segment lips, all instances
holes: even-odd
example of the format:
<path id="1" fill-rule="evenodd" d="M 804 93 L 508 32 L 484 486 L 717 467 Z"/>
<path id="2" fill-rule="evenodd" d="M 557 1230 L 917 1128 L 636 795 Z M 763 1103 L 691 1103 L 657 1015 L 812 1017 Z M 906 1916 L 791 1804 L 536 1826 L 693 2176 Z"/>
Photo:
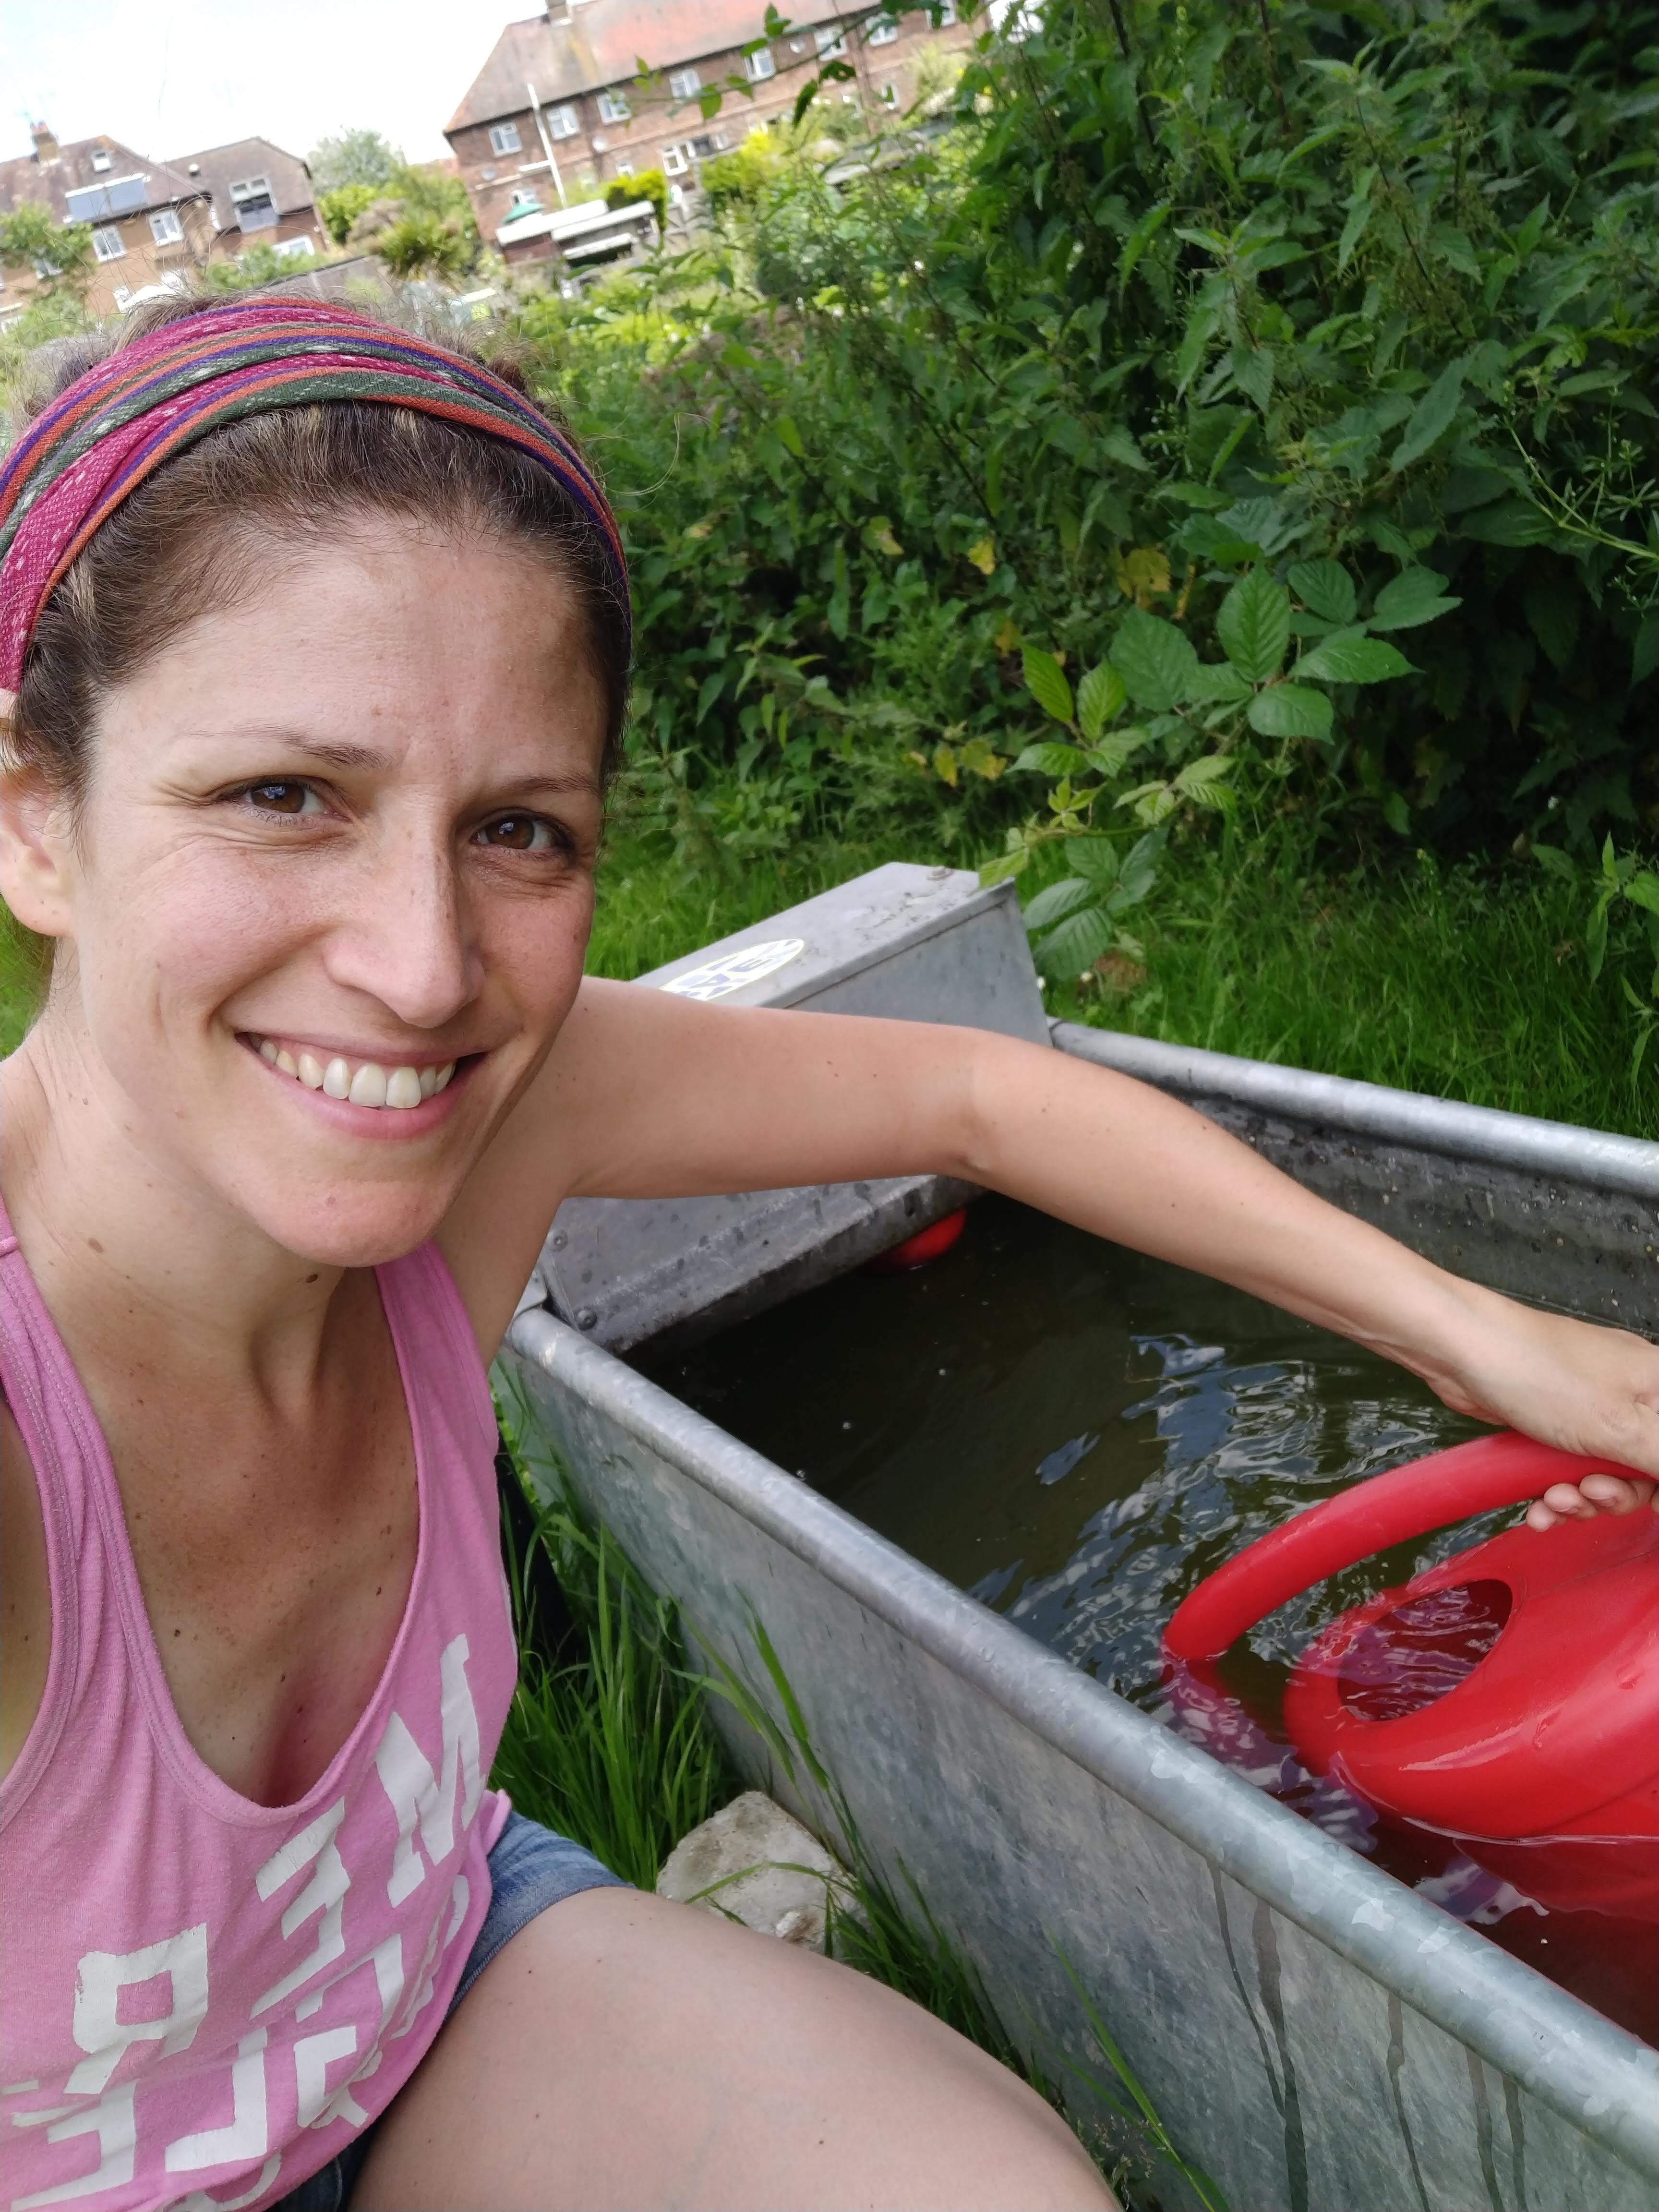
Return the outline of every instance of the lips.
<path id="1" fill-rule="evenodd" d="M 268 1065 L 312 1091 L 319 1091 L 329 1097 L 372 1109 L 410 1110 L 446 1089 L 455 1072 L 456 1062 L 387 1065 L 378 1060 L 335 1054 L 325 1059 L 306 1048 L 293 1048 L 270 1037 L 250 1035 L 247 1041 Z"/>

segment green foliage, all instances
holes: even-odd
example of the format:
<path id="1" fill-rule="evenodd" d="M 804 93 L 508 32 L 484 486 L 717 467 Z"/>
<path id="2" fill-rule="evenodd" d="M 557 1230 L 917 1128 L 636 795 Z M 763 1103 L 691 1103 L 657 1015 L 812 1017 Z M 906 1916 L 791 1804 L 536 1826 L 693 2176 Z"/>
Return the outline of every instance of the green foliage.
<path id="1" fill-rule="evenodd" d="M 655 210 L 659 235 L 665 235 L 668 223 L 669 191 L 666 177 L 659 168 L 648 168 L 629 177 L 615 179 L 605 190 L 605 204 L 612 210 L 641 201 L 649 201 Z"/>
<path id="2" fill-rule="evenodd" d="M 783 158 L 770 135 L 754 134 L 745 138 L 738 147 L 704 165 L 702 174 L 702 187 L 713 211 L 718 215 L 739 206 L 752 207 L 761 201 L 768 187 L 777 181 L 783 167 Z"/>
<path id="3" fill-rule="evenodd" d="M 307 156 L 307 166 L 314 185 L 320 194 L 332 194 L 343 188 L 370 188 L 373 194 L 380 192 L 404 165 L 402 153 L 378 131 L 362 128 L 348 130 L 320 140 Z"/>
<path id="4" fill-rule="evenodd" d="M 1644 374 L 1654 337 L 1650 99 L 1635 19 L 1503 0 L 1339 10 L 1304 4 L 1116 11 L 1075 0 L 1052 0 L 1017 45 L 986 36 L 962 79 L 949 133 L 837 191 L 803 158 L 729 203 L 720 241 L 597 288 L 577 310 L 532 313 L 543 377 L 605 462 L 636 562 L 641 684 L 633 744 L 672 817 L 777 853 L 804 833 L 902 820 L 949 852 L 995 848 L 1031 787 L 1006 767 L 1040 736 L 1022 647 L 1119 672 L 1146 734 L 1111 777 L 1112 801 L 1224 757 L 1219 786 L 1304 816 L 1345 856 L 1406 842 L 1491 855 L 1540 828 L 1588 856 L 1611 828 L 1630 844 L 1653 819 L 1640 765 L 1654 705 L 1654 414 Z M 1171 819 L 1176 836 L 1211 834 L 1190 779 Z"/>
<path id="5" fill-rule="evenodd" d="M 421 276 L 456 276 L 471 269 L 477 254 L 476 234 L 470 239 L 460 226 L 428 211 L 410 209 L 374 235 L 369 245 L 393 276 L 405 279 Z"/>
<path id="6" fill-rule="evenodd" d="M 368 209 L 386 195 L 386 183 L 384 179 L 373 182 L 360 182 L 345 184 L 318 193 L 317 211 L 330 238 L 337 247 L 345 246 L 354 224 Z"/>
<path id="7" fill-rule="evenodd" d="M 269 243 L 257 242 L 235 257 L 210 262 L 202 279 L 207 289 L 228 293 L 256 289 L 308 270 L 318 265 L 316 256 L 309 251 L 302 254 L 283 254 Z"/>
<path id="8" fill-rule="evenodd" d="M 0 267 L 29 268 L 36 277 L 41 295 L 48 300 L 63 295 L 78 301 L 88 289 L 94 272 L 90 226 L 81 223 L 58 224 L 47 206 L 27 200 L 0 218 Z"/>

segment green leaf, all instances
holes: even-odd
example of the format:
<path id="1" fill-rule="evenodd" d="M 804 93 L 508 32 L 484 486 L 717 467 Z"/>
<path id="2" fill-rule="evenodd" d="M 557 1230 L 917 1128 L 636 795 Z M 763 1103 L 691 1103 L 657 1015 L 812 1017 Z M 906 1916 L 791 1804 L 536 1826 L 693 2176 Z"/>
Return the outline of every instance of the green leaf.
<path id="1" fill-rule="evenodd" d="M 1537 582 L 1525 593 L 1522 603 L 1528 625 L 1557 672 L 1565 672 L 1572 659 L 1579 632 L 1582 604 L 1576 582 L 1571 574 Z"/>
<path id="2" fill-rule="evenodd" d="M 1645 870 L 1638 872 L 1624 885 L 1624 896 L 1630 902 L 1647 912 L 1659 915 L 1659 876 Z"/>
<path id="3" fill-rule="evenodd" d="M 1280 669 L 1289 641 L 1290 595 L 1285 586 L 1275 582 L 1265 568 L 1257 567 L 1228 592 L 1217 617 L 1217 634 L 1229 660 L 1239 676 L 1253 683 L 1266 681 Z"/>
<path id="4" fill-rule="evenodd" d="M 1461 359 L 1449 365 L 1428 388 L 1413 411 L 1403 436 L 1390 459 L 1390 471 L 1399 472 L 1425 453 L 1448 429 L 1459 409 L 1467 364 Z"/>
<path id="5" fill-rule="evenodd" d="M 1585 945 L 1589 975 L 1592 981 L 1598 977 L 1605 959 L 1608 930 L 1608 899 L 1598 899 L 1587 919 L 1585 928 Z"/>
<path id="6" fill-rule="evenodd" d="M 1579 872 L 1577 865 L 1568 854 L 1558 848 L 1549 845 L 1534 842 L 1531 847 L 1532 858 L 1549 873 L 1565 880 L 1576 881 Z"/>
<path id="7" fill-rule="evenodd" d="M 1522 547 L 1541 542 L 1554 534 L 1551 522 L 1529 500 L 1519 495 L 1513 495 L 1492 505 L 1485 506 L 1465 516 L 1459 525 L 1460 535 L 1474 541 L 1506 546 Z"/>
<path id="8" fill-rule="evenodd" d="M 1121 774 L 1129 759 L 1147 741 L 1148 732 L 1144 727 L 1135 726 L 1109 735 L 1090 748 L 1087 757 L 1091 767 L 1104 780 L 1114 781 Z"/>
<path id="9" fill-rule="evenodd" d="M 1211 755 L 1200 757 L 1185 766 L 1173 780 L 1176 791 L 1197 805 L 1230 810 L 1234 803 L 1234 795 L 1226 785 L 1237 763 L 1234 756 Z"/>
<path id="10" fill-rule="evenodd" d="M 1053 975 L 1079 975 L 1091 970 L 1095 961 L 1110 950 L 1117 936 L 1113 921 L 1097 907 L 1091 907 L 1073 915 L 1034 947 L 1036 963 L 1043 974 Z"/>
<path id="11" fill-rule="evenodd" d="M 1038 892 L 1024 910 L 1024 920 L 1027 932 L 1038 931 L 1097 901 L 1099 886 L 1090 881 L 1076 877 L 1064 879 Z"/>
<path id="12" fill-rule="evenodd" d="M 1234 382 L 1264 415 L 1270 401 L 1274 380 L 1274 356 L 1268 346 L 1234 346 L 1231 358 Z"/>
<path id="13" fill-rule="evenodd" d="M 1250 696 L 1251 686 L 1229 662 L 1200 665 L 1195 671 L 1187 696 L 1191 702 L 1218 704 L 1235 703 Z"/>
<path id="14" fill-rule="evenodd" d="M 1114 903 L 1121 910 L 1139 902 L 1152 888 L 1158 874 L 1159 860 L 1168 839 L 1167 830 L 1155 830 L 1138 839 L 1125 857 L 1121 868 Z"/>
<path id="15" fill-rule="evenodd" d="M 1383 803 L 1382 812 L 1388 826 L 1401 837 L 1410 835 L 1412 824 L 1409 807 L 1403 795 L 1396 790 L 1389 793 Z"/>
<path id="16" fill-rule="evenodd" d="M 1125 616 L 1109 657 L 1135 703 L 1155 713 L 1170 710 L 1184 699 L 1198 663 L 1196 652 L 1184 634 L 1167 621 L 1135 608 Z"/>
<path id="17" fill-rule="evenodd" d="M 1462 604 L 1460 598 L 1441 596 L 1446 579 L 1428 568 L 1414 567 L 1405 569 L 1382 589 L 1368 624 L 1373 629 L 1396 629 L 1420 626 Z"/>
<path id="18" fill-rule="evenodd" d="M 798 427 L 791 416 L 785 414 L 776 416 L 774 426 L 780 440 L 788 452 L 798 459 L 805 459 L 805 452 Z"/>
<path id="19" fill-rule="evenodd" d="M 1334 683 L 1371 684 L 1413 672 L 1411 665 L 1393 645 L 1356 633 L 1349 636 L 1334 635 L 1322 641 L 1297 661 L 1291 672 L 1294 679 Z"/>
<path id="20" fill-rule="evenodd" d="M 1103 662 L 1085 674 L 1079 685 L 1076 702 L 1078 725 L 1086 740 L 1092 744 L 1098 740 L 1106 725 L 1121 710 L 1128 696 L 1121 678 L 1109 663 Z"/>
<path id="21" fill-rule="evenodd" d="M 1270 686 L 1253 697 L 1246 714 L 1251 726 L 1262 735 L 1282 738 L 1302 738 L 1322 739 L 1329 735 L 1334 714 L 1328 695 L 1297 684 L 1285 683 Z"/>
<path id="22" fill-rule="evenodd" d="M 1358 598 L 1353 580 L 1346 569 L 1335 560 L 1320 559 L 1292 564 L 1287 574 L 1290 588 L 1314 614 L 1342 627 L 1353 623 Z"/>
<path id="23" fill-rule="evenodd" d="M 1075 873 L 1100 887 L 1109 886 L 1116 881 L 1120 872 L 1120 849 L 1109 838 L 1086 835 L 1069 840 L 1065 846 L 1065 857 Z"/>
<path id="24" fill-rule="evenodd" d="M 1043 710 L 1055 720 L 1069 725 L 1073 720 L 1074 707 L 1071 687 L 1058 660 L 1051 654 L 1032 647 L 1024 647 L 1021 657 L 1025 684 Z"/>
<path id="25" fill-rule="evenodd" d="M 1021 849 L 998 856 L 983 865 L 979 871 L 979 881 L 982 887 L 989 887 L 1000 882 L 1018 876 L 1028 866 L 1030 857 L 1029 849 Z"/>
<path id="26" fill-rule="evenodd" d="M 1351 208 L 1340 238 L 1338 252 L 1338 273 L 1345 270 L 1370 221 L 1372 210 L 1372 204 L 1369 197 Z"/>
<path id="27" fill-rule="evenodd" d="M 1078 747 L 1060 741 L 1042 740 L 1026 746 L 1012 763 L 1013 771 L 1037 772 L 1052 778 L 1086 774 L 1090 765 L 1089 757 Z"/>

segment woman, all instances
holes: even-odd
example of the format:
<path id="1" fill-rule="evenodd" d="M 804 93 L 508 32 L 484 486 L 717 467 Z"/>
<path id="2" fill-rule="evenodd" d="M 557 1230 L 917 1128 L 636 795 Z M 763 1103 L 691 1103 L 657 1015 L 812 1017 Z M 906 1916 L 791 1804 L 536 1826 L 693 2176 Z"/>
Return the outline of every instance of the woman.
<path id="1" fill-rule="evenodd" d="M 46 1007 L 1 1075 L 0 1366 L 4 1557 L 5 1959 L 0 2150 L 11 2205 L 380 2207 L 1080 2205 L 1109 2201 L 1067 2130 L 1030 2092 L 920 2011 L 846 1970 L 630 1890 L 483 1790 L 514 1673 L 495 1545 L 487 1363 L 563 1198 L 713 1191 L 943 1170 L 1251 1290 L 1395 1357 L 1460 1408 L 1653 1474 L 1659 1374 L 1638 1338 L 1532 1312 L 1447 1275 L 1304 1193 L 1209 1123 L 1134 1082 L 1005 1039 L 943 1028 L 713 1007 L 581 977 L 605 784 L 620 739 L 629 653 L 626 574 L 611 512 L 571 442 L 511 386 L 442 350 L 344 311 L 270 301 L 153 314 L 45 405 L 0 474 L 0 691 L 12 695 L 0 814 L 0 890 L 21 922 L 56 945 Z M 1651 1486 L 1608 1474 L 1549 1492 L 1535 1516 L 1632 1510 Z"/>

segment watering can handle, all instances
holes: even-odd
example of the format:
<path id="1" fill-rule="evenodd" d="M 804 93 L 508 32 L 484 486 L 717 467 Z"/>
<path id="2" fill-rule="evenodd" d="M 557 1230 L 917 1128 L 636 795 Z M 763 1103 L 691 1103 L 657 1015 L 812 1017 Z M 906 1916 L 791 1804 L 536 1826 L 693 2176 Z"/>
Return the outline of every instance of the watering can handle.
<path id="1" fill-rule="evenodd" d="M 1170 1657 L 1187 1662 L 1220 1656 L 1239 1636 L 1288 1599 L 1323 1578 L 1378 1551 L 1478 1513 L 1531 1499 L 1557 1480 L 1577 1481 L 1584 1474 L 1611 1465 L 1534 1442 L 1513 1431 L 1500 1431 L 1389 1470 L 1321 1503 L 1250 1545 L 1200 1584 L 1178 1607 L 1164 1636 L 1164 1650 Z"/>

